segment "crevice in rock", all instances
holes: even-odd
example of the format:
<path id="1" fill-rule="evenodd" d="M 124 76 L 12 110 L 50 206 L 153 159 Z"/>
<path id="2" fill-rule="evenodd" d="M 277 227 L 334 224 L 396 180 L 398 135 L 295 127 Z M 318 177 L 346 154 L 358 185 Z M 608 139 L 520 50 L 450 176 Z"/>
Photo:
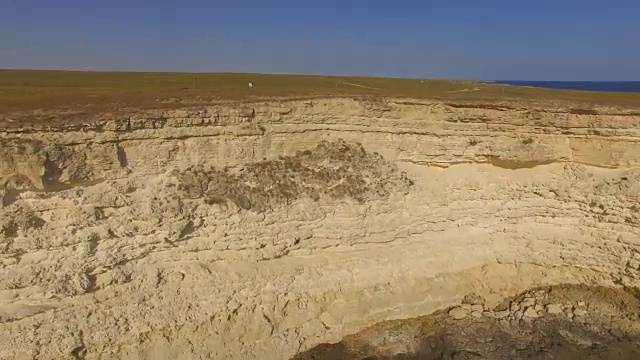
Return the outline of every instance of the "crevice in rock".
<path id="1" fill-rule="evenodd" d="M 116 144 L 116 149 L 118 162 L 121 168 L 124 168 L 129 166 L 127 156 L 125 149 L 119 144 Z"/>
<path id="2" fill-rule="evenodd" d="M 492 165 L 500 168 L 512 170 L 523 169 L 530 169 L 534 168 L 538 166 L 549 165 L 559 161 L 522 161 L 507 159 L 502 159 L 496 156 L 484 156 L 488 159 L 488 163 Z"/>

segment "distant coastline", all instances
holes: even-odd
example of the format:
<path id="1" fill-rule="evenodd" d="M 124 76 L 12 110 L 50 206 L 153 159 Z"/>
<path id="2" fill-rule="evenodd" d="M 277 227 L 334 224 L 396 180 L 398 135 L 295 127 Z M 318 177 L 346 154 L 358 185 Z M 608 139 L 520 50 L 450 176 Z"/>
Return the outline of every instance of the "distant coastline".
<path id="1" fill-rule="evenodd" d="M 493 80 L 491 81 L 482 81 L 482 83 L 495 84 L 503 84 L 517 86 L 522 86 L 542 88 L 557 89 L 606 92 L 636 92 L 640 93 L 640 81 L 523 81 L 501 80 Z"/>

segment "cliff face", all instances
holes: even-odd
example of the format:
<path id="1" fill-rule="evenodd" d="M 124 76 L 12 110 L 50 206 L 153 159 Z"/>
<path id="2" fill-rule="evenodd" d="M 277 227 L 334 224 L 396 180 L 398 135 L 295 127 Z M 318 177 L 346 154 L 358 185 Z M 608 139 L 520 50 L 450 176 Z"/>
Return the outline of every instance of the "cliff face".
<path id="1" fill-rule="evenodd" d="M 0 173 L 2 204 L 0 226 L 0 358 L 191 358 L 284 359 L 322 342 L 332 342 L 379 321 L 423 315 L 458 302 L 472 291 L 494 302 L 533 286 L 565 283 L 640 286 L 640 116 L 635 112 L 604 108 L 589 112 L 567 109 L 385 100 L 328 99 L 212 106 L 204 108 L 138 111 L 125 118 L 104 118 L 56 128 L 41 126 L 5 129 L 0 134 Z"/>

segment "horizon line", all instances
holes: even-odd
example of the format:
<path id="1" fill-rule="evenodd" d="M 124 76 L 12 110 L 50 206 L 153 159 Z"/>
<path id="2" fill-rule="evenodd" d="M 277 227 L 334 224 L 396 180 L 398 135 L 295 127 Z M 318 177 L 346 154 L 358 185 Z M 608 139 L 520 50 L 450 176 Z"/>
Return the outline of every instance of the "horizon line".
<path id="1" fill-rule="evenodd" d="M 472 79 L 458 78 L 436 77 L 405 77 L 374 75 L 342 75 L 311 73 L 294 73 L 272 72 L 245 72 L 223 71 L 157 71 L 137 70 L 97 69 L 75 69 L 31 68 L 0 68 L 0 71 L 40 71 L 63 72 L 69 72 L 124 73 L 139 73 L 176 74 L 231 74 L 254 75 L 298 76 L 337 77 L 351 77 L 392 79 L 415 80 L 433 80 L 456 81 L 465 81 L 494 83 L 505 82 L 554 82 L 577 83 L 608 83 L 631 83 L 640 82 L 640 79 L 636 80 L 552 80 L 522 79 Z"/>

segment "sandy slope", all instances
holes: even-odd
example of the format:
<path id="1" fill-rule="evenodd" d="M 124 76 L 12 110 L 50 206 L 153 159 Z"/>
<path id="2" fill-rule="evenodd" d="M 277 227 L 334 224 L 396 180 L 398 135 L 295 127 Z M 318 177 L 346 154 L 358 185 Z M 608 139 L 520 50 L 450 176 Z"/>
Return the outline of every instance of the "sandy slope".
<path id="1" fill-rule="evenodd" d="M 597 115 L 572 113 L 571 109 L 469 105 L 393 100 L 332 99 L 219 106 L 192 109 L 137 112 L 126 118 L 88 119 L 85 124 L 62 127 L 6 128 L 0 135 L 0 177 L 4 185 L 0 222 L 0 358 L 287 359 L 322 342 L 335 342 L 379 321 L 424 315 L 458 303 L 467 293 L 479 293 L 490 305 L 534 286 L 570 283 L 638 287 L 640 280 L 640 201 L 640 117 L 622 109 L 602 108 Z"/>

